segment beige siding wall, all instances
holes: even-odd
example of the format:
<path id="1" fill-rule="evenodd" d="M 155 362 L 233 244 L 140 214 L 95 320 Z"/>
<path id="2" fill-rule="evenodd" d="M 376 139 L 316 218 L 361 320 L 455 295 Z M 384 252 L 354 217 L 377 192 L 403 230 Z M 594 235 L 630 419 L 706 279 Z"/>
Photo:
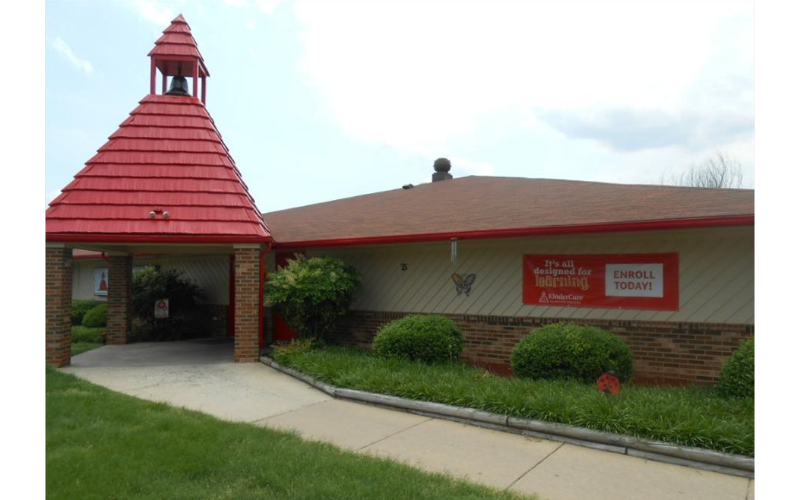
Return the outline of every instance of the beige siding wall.
<path id="1" fill-rule="evenodd" d="M 94 268 L 108 268 L 107 262 L 102 260 L 73 260 L 73 267 L 72 294 L 72 300 L 106 300 L 106 296 L 94 296 Z"/>
<path id="2" fill-rule="evenodd" d="M 496 240 L 470 240 L 458 242 L 458 265 L 450 265 L 450 242 L 349 248 L 309 249 L 308 255 L 334 255 L 357 267 L 362 274 L 363 288 L 353 308 L 357 310 L 555 318 L 746 324 L 754 324 L 754 230 L 750 227 L 676 231 L 668 231 Z M 665 253 L 678 251 L 680 264 L 680 309 L 676 311 L 653 311 L 535 306 L 522 304 L 522 255 L 530 254 Z M 455 272 L 464 275 L 475 273 L 477 277 L 469 297 L 457 294 L 450 276 Z M 400 270 L 403 263 L 408 265 L 408 271 Z"/>
<path id="3" fill-rule="evenodd" d="M 206 295 L 204 302 L 209 304 L 228 305 L 229 277 L 229 255 L 201 256 L 177 256 L 172 256 L 149 258 L 136 258 L 133 266 L 160 265 L 164 268 L 173 268 L 183 272 L 185 276 L 200 286 L 204 291 Z M 94 296 L 94 269 L 100 267 L 107 267 L 107 262 L 100 260 L 76 260 L 73 267 L 73 300 L 90 299 L 105 300 L 105 297 Z"/>

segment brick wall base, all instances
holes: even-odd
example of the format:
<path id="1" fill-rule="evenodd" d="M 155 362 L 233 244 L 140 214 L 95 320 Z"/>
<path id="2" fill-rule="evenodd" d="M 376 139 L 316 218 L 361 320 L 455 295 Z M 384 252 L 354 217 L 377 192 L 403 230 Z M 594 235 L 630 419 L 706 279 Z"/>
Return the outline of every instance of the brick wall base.
<path id="1" fill-rule="evenodd" d="M 743 340 L 754 335 L 754 325 L 737 325 L 624 321 L 581 320 L 576 323 L 600 327 L 612 331 L 630 346 L 634 359 L 635 382 L 642 383 L 680 385 L 689 384 L 712 384 L 716 382 L 724 362 Z M 526 318 L 491 316 L 446 315 L 455 321 L 462 330 L 465 338 L 462 358 L 469 363 L 480 365 L 502 374 L 510 374 L 510 354 L 514 346 L 534 328 L 563 320 L 544 318 Z M 369 349 L 379 327 L 388 322 L 403 317 L 408 313 L 353 311 L 343 318 L 329 338 L 332 343 Z"/>
<path id="2" fill-rule="evenodd" d="M 259 316 L 260 300 L 259 295 L 260 249 L 256 247 L 235 248 L 234 268 L 235 272 L 234 286 L 235 290 L 235 323 L 234 356 L 235 362 L 258 362 L 260 353 L 259 340 Z"/>
<path id="3" fill-rule="evenodd" d="M 127 344 L 131 336 L 132 324 L 132 308 L 131 304 L 132 288 L 133 256 L 127 255 L 121 256 L 111 255 L 108 261 L 108 280 L 107 313 L 106 342 L 110 345 L 118 345 Z"/>

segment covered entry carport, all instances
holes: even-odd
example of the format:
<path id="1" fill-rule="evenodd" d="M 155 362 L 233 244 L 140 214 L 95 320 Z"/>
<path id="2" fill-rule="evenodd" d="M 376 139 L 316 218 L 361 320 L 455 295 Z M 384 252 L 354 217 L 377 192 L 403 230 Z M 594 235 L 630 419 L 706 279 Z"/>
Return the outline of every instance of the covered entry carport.
<path id="1" fill-rule="evenodd" d="M 228 254 L 233 257 L 231 297 L 235 303 L 234 321 L 235 341 L 234 357 L 236 361 L 258 361 L 262 315 L 264 255 L 271 248 L 272 238 L 244 182 L 205 105 L 207 68 L 186 21 L 179 15 L 165 31 L 151 52 L 150 91 L 85 166 L 51 203 L 46 213 L 46 358 L 49 365 L 62 366 L 70 363 L 70 314 L 72 283 L 72 255 L 75 248 L 102 252 L 108 259 L 108 303 L 107 344 L 127 344 L 131 331 L 131 293 L 134 255 Z M 189 95 L 187 82 L 183 75 L 194 76 L 193 94 Z M 162 74 L 161 94 L 156 93 L 157 70 Z M 169 91 L 165 86 L 168 76 L 174 77 Z M 198 89 L 198 81 L 203 83 L 201 100 Z"/>

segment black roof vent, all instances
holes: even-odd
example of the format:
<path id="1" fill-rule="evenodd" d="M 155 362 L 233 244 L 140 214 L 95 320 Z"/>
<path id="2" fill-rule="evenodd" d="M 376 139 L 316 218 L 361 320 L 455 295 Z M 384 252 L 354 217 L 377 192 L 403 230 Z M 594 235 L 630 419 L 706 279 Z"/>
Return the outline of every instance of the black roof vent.
<path id="1" fill-rule="evenodd" d="M 415 186 L 412 184 L 407 184 L 402 186 L 402 189 L 407 190 L 412 188 Z"/>

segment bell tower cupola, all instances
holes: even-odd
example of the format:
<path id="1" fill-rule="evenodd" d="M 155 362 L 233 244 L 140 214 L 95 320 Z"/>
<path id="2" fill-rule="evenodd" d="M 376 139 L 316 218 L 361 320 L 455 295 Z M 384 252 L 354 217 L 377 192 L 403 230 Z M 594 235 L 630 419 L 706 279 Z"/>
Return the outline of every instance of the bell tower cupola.
<path id="1" fill-rule="evenodd" d="M 155 46 L 148 54 L 151 60 L 150 83 L 150 94 L 156 94 L 156 83 L 157 71 L 162 75 L 161 94 L 172 96 L 187 96 L 200 97 L 204 105 L 206 101 L 206 79 L 210 74 L 199 51 L 196 41 L 191 33 L 191 29 L 182 15 L 178 15 L 164 31 L 162 36 L 155 42 Z M 173 78 L 167 91 L 167 77 Z M 191 79 L 192 88 L 190 93 L 187 77 Z"/>

